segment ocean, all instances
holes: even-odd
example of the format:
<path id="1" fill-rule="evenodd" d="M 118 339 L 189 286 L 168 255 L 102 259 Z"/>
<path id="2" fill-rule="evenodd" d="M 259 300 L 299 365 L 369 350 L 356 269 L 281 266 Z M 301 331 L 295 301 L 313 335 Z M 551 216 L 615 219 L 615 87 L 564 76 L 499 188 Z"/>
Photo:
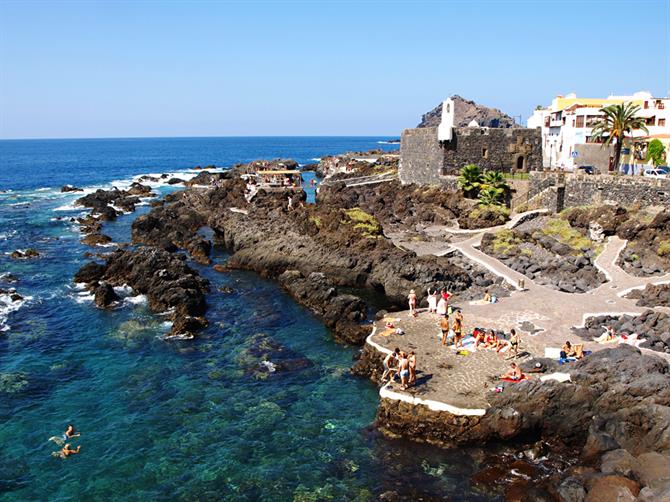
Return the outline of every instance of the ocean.
<path id="1" fill-rule="evenodd" d="M 60 194 L 61 185 L 70 184 L 89 190 L 113 186 L 125 187 L 140 174 L 171 172 L 181 177 L 193 176 L 192 166 L 213 164 L 223 168 L 254 159 L 284 157 L 306 164 L 326 155 L 374 148 L 395 149 L 384 137 L 188 138 L 0 141 L 0 441 L 0 501 L 133 500 L 346 501 L 376 500 L 380 493 L 391 490 L 414 500 L 494 500 L 470 485 L 469 477 L 476 468 L 475 456 L 459 450 L 448 451 L 380 437 L 372 427 L 378 398 L 377 387 L 348 373 L 357 349 L 336 344 L 318 318 L 297 304 L 275 284 L 249 272 L 215 273 L 211 268 L 193 264 L 212 284 L 208 315 L 210 324 L 196 340 L 166 342 L 160 337 L 170 328 L 163 317 L 148 310 L 145 298 L 127 293 L 121 305 L 113 310 L 96 309 L 91 297 L 71 280 L 76 270 L 89 260 L 77 226 L 70 219 L 84 212 L 71 204 L 82 194 Z M 82 432 L 72 445 L 81 445 L 81 453 L 66 459 L 52 457 L 58 446 L 48 438 L 62 434 L 69 422 Z M 150 209 L 148 201 L 136 211 L 104 225 L 104 232 L 119 242 L 130 240 L 130 222 Z M 300 362 L 294 371 L 259 372 L 260 365 L 281 364 L 282 358 Z M 33 247 L 41 254 L 35 260 L 12 260 L 11 251 Z M 177 188 L 154 183 L 154 189 L 162 195 Z M 214 261 L 226 262 L 226 251 L 216 248 Z M 13 288 L 25 299 L 12 302 L 8 289 Z M 258 355 L 270 346 L 270 360 Z M 19 280 L 10 284 L 8 273 Z"/>

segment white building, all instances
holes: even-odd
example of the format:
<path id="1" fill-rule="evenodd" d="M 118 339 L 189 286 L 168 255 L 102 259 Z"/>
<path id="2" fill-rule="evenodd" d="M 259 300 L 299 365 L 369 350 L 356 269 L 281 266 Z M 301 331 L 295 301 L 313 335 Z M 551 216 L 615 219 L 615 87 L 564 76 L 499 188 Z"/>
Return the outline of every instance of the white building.
<path id="1" fill-rule="evenodd" d="M 542 128 L 543 168 L 572 170 L 581 165 L 594 165 L 602 171 L 612 169 L 612 152 L 592 140 L 592 130 L 594 123 L 602 117 L 601 108 L 614 104 L 632 102 L 640 106 L 639 116 L 644 116 L 649 135 L 639 130 L 633 132 L 633 141 L 624 143 L 622 151 L 621 169 L 625 172 L 633 172 L 646 163 L 646 146 L 651 139 L 658 138 L 665 144 L 670 138 L 670 98 L 655 98 L 648 92 L 637 92 L 630 96 L 609 96 L 605 98 L 579 98 L 574 94 L 563 96 L 557 96 L 549 107 L 536 109 L 527 122 L 529 128 Z"/>

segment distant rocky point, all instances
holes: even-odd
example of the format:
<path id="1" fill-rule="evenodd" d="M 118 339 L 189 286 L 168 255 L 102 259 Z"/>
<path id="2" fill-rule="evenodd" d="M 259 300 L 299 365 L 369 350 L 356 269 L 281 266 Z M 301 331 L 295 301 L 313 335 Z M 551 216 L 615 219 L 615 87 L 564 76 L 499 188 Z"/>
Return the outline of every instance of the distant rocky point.
<path id="1" fill-rule="evenodd" d="M 513 128 L 520 127 L 510 116 L 497 109 L 487 107 L 465 99 L 457 95 L 451 97 L 455 103 L 455 127 L 467 127 L 474 119 L 480 127 L 501 128 Z M 442 103 L 422 116 L 422 121 L 416 126 L 420 128 L 431 127 L 436 127 L 440 125 L 442 110 Z"/>

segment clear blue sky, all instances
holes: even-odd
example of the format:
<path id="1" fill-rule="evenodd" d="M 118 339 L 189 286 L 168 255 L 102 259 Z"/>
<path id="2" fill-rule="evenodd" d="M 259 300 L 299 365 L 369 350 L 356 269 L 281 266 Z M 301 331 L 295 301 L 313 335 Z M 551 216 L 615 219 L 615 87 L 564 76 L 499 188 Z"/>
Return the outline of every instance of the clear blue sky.
<path id="1" fill-rule="evenodd" d="M 49 2 L 0 0 L 0 138 L 264 135 L 395 135 L 418 122 L 420 115 L 454 93 L 526 118 L 536 104 L 548 104 L 554 95 L 572 92 L 591 97 L 648 90 L 660 97 L 670 93 L 670 0 L 458 1 L 351 1 L 139 2 L 105 1 Z"/>

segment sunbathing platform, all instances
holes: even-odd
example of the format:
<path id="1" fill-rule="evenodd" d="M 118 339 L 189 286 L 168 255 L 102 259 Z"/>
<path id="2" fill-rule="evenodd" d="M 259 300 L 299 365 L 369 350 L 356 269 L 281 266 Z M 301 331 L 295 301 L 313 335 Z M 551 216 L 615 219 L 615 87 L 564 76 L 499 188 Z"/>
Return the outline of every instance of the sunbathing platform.
<path id="1" fill-rule="evenodd" d="M 509 333 L 512 327 L 521 334 L 520 362 L 527 358 L 541 358 L 548 354 L 556 355 L 566 340 L 583 345 L 586 351 L 596 351 L 611 347 L 613 343 L 600 343 L 582 340 L 572 332 L 572 327 L 582 327 L 588 318 L 604 315 L 620 316 L 624 314 L 638 315 L 649 308 L 637 306 L 634 300 L 624 297 L 630 291 L 651 284 L 667 282 L 670 276 L 643 278 L 631 276 L 617 266 L 617 259 L 626 243 L 617 237 L 610 238 L 595 264 L 607 276 L 607 282 L 585 294 L 573 294 L 557 291 L 535 283 L 507 267 L 499 261 L 478 250 L 480 236 L 453 245 L 468 258 L 509 282 L 516 289 L 509 298 L 501 298 L 498 303 L 476 302 L 458 302 L 457 297 L 453 306 L 461 309 L 464 316 L 464 334 L 470 334 L 475 327 Z M 488 391 L 500 383 L 497 377 L 509 369 L 508 353 L 498 354 L 492 350 L 477 350 L 468 346 L 462 354 L 450 347 L 441 345 L 437 314 L 429 314 L 424 308 L 415 319 L 407 311 L 391 313 L 382 321 L 378 321 L 366 342 L 383 356 L 397 347 L 407 352 L 414 350 L 417 356 L 417 384 L 404 391 L 400 390 L 400 383 L 393 383 L 382 388 L 379 393 L 382 398 L 399 400 L 445 410 L 458 415 L 482 415 L 489 405 L 486 398 Z M 405 332 L 400 336 L 385 328 L 387 321 Z M 644 352 L 670 360 L 670 355 L 642 348 Z M 519 287 L 519 279 L 524 279 L 524 287 Z M 623 339 L 617 342 L 631 342 Z"/>

